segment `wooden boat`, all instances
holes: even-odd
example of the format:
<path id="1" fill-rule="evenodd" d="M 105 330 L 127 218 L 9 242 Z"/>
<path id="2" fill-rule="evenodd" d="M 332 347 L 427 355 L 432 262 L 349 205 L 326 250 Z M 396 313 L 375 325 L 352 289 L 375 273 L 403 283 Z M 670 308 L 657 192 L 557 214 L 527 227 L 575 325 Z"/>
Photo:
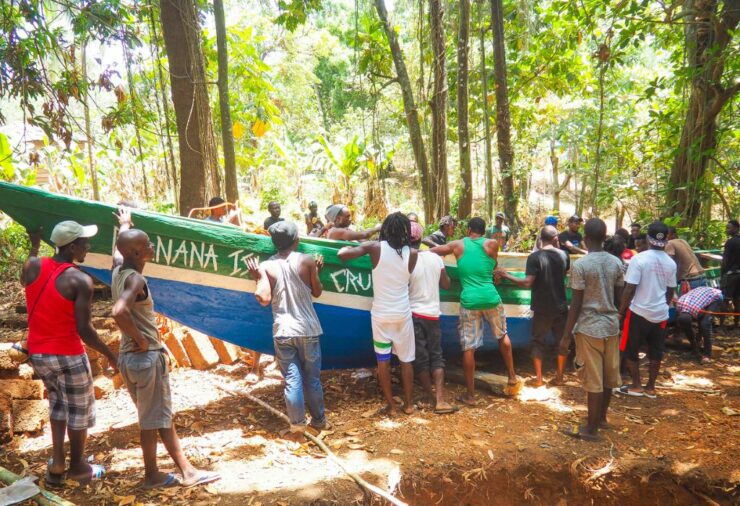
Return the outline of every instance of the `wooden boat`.
<path id="1" fill-rule="evenodd" d="M 147 232 L 154 246 L 155 258 L 144 268 L 158 312 L 187 326 L 217 338 L 267 354 L 274 354 L 271 335 L 272 321 L 270 308 L 260 306 L 253 295 L 256 286 L 246 268 L 247 259 L 255 256 L 263 260 L 275 253 L 270 237 L 245 232 L 234 226 L 145 211 L 132 210 L 135 226 Z M 324 255 L 325 267 L 320 274 L 325 292 L 314 303 L 324 331 L 321 341 L 324 369 L 363 367 L 374 364 L 370 319 L 372 295 L 371 265 L 368 257 L 342 263 L 335 254 L 346 242 L 305 237 L 301 239 L 299 250 L 305 253 Z M 58 222 L 71 219 L 83 224 L 96 224 L 100 231 L 91 240 L 91 250 L 81 268 L 102 282 L 110 284 L 113 247 L 117 233 L 116 206 L 47 192 L 43 190 L 0 182 L 0 209 L 26 228 L 34 230 L 42 226 L 44 239 L 48 241 L 52 229 Z M 506 312 L 509 335 L 515 348 L 528 346 L 531 331 L 530 292 L 504 282 L 498 287 Z M 441 292 L 442 308 L 441 324 L 443 349 L 446 355 L 460 354 L 457 330 L 460 287 L 453 258 L 446 266 L 453 283 L 450 290 Z M 509 270 L 523 270 L 526 254 L 501 253 L 500 264 Z M 486 329 L 484 349 L 496 349 L 496 341 Z"/>

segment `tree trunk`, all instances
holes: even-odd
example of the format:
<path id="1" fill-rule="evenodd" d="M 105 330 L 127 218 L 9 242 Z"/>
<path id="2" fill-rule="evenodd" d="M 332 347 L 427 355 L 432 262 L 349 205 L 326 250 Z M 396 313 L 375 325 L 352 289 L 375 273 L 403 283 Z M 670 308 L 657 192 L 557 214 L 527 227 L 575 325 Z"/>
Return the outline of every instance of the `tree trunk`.
<path id="1" fill-rule="evenodd" d="M 83 97 L 84 119 L 85 126 L 86 144 L 88 156 L 88 160 L 93 192 L 93 198 L 96 202 L 100 200 L 98 180 L 93 153 L 93 139 L 90 115 L 89 106 L 89 88 L 87 85 L 87 43 L 83 41 L 81 53 L 81 71 L 83 82 L 86 83 L 85 90 Z"/>
<path id="2" fill-rule="evenodd" d="M 457 53 L 458 70 L 457 89 L 458 138 L 460 165 L 461 193 L 458 208 L 458 218 L 466 218 L 472 214 L 472 182 L 470 146 L 468 125 L 469 121 L 468 106 L 468 66 L 470 11 L 470 0 L 459 0 L 459 27 Z"/>
<path id="3" fill-rule="evenodd" d="M 208 201 L 208 197 L 220 192 L 220 180 L 218 173 L 215 144 L 211 122 L 203 55 L 201 45 L 201 33 L 194 0 L 160 0 L 160 13 L 166 50 L 169 64 L 172 100 L 174 105 L 178 136 L 181 173 L 180 214 L 187 215 L 192 208 L 201 206 Z"/>
<path id="4" fill-rule="evenodd" d="M 449 212 L 449 200 L 446 145 L 447 109 L 447 99 L 448 91 L 446 75 L 445 55 L 445 37 L 443 25 L 444 9 L 441 0 L 430 0 L 430 29 L 432 38 L 434 83 L 432 96 L 430 102 L 432 113 L 432 170 L 431 189 L 436 200 L 435 204 L 435 220 Z"/>
<path id="5" fill-rule="evenodd" d="M 390 23 L 384 0 L 375 0 L 375 6 L 384 28 L 389 44 L 399 84 L 401 88 L 405 115 L 409 133 L 410 142 L 413 150 L 414 158 L 420 176 L 422 191 L 422 199 L 424 206 L 425 222 L 430 223 L 435 221 L 434 204 L 434 199 L 430 191 L 428 162 L 420 127 L 418 111 L 414 100 L 412 87 L 406 67 L 402 51 L 393 26 Z"/>
<path id="6" fill-rule="evenodd" d="M 150 0 L 148 4 L 150 31 L 151 29 L 150 38 L 152 42 L 152 54 L 156 60 L 158 89 L 158 114 L 159 112 L 159 103 L 161 102 L 162 115 L 164 118 L 164 126 L 166 146 L 166 158 L 169 162 L 171 185 L 176 209 L 179 211 L 180 202 L 179 197 L 179 182 L 175 160 L 171 131 L 169 102 L 166 98 L 165 91 L 166 87 L 163 74 L 160 52 L 160 41 L 155 20 L 154 8 Z"/>
<path id="7" fill-rule="evenodd" d="M 224 158 L 224 177 L 226 200 L 233 203 L 238 202 L 239 196 L 233 132 L 229 98 L 228 67 L 228 51 L 223 0 L 214 0 L 214 14 L 216 30 L 218 66 L 218 89 L 222 139 Z"/>
<path id="8" fill-rule="evenodd" d="M 482 27 L 480 33 L 480 69 L 482 89 L 484 118 L 485 136 L 484 148 L 485 154 L 485 183 L 486 187 L 485 194 L 486 217 L 489 221 L 493 216 L 493 176 L 490 122 L 490 115 L 488 99 L 488 75 L 485 56 L 485 37 L 486 29 Z M 481 17 L 484 12 L 481 11 Z"/>
<path id="9" fill-rule="evenodd" d="M 714 154 L 716 143 L 717 118 L 724 107 L 740 89 L 740 83 L 733 82 L 726 90 L 722 85 L 725 62 L 732 35 L 740 20 L 740 10 L 737 6 L 737 2 L 727 1 L 722 2 L 723 8 L 720 14 L 717 0 L 686 0 L 683 9 L 688 15 L 684 17 L 685 43 L 691 86 L 689 100 L 676 157 L 672 167 L 665 206 L 668 214 L 680 216 L 684 225 L 691 226 L 699 216 L 703 198 L 698 194 L 702 187 L 708 162 Z"/>
<path id="10" fill-rule="evenodd" d="M 559 214 L 560 208 L 560 196 L 563 190 L 567 188 L 571 178 L 571 174 L 567 174 L 565 179 L 562 183 L 560 182 L 559 167 L 559 158 L 556 154 L 554 148 L 554 143 L 551 139 L 550 146 L 550 158 L 552 169 L 552 181 L 551 181 L 553 192 L 553 202 L 552 207 L 555 214 Z"/>
<path id="11" fill-rule="evenodd" d="M 591 217 L 598 217 L 598 192 L 600 180 L 601 164 L 601 147 L 603 136 L 604 104 L 604 80 L 607 67 L 607 61 L 601 61 L 599 71 L 599 117 L 597 131 L 596 148 L 595 161 L 593 175 L 593 183 L 590 206 L 590 211 Z"/>
<path id="12" fill-rule="evenodd" d="M 138 100 L 136 91 L 134 87 L 133 78 L 133 73 L 131 65 L 130 55 L 126 41 L 121 42 L 127 73 L 127 78 L 129 90 L 129 97 L 133 123 L 135 134 L 137 141 L 139 163 L 141 167 L 141 171 L 143 184 L 145 201 L 149 201 L 150 197 L 146 172 L 146 168 L 144 162 L 142 138 L 140 133 L 138 115 L 137 104 Z"/>
<path id="13" fill-rule="evenodd" d="M 517 211 L 518 201 L 514 186 L 513 165 L 514 152 L 511 142 L 511 123 L 508 96 L 504 33 L 503 6 L 502 0 L 491 0 L 491 23 L 493 35 L 494 61 L 494 75 L 496 87 L 496 109 L 497 143 L 501 174 L 501 182 L 505 212 L 513 233 L 517 232 L 521 224 Z"/>

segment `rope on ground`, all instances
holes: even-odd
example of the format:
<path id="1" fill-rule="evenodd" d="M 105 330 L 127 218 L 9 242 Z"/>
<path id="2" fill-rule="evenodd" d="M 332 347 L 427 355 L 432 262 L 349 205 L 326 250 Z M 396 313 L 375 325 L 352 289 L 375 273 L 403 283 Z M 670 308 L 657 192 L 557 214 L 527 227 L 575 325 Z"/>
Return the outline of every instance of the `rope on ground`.
<path id="1" fill-rule="evenodd" d="M 40 492 L 29 499 L 42 506 L 75 506 L 74 504 L 50 492 L 40 488 Z M 4 482 L 5 484 L 10 485 L 22 477 L 0 466 L 0 482 Z"/>
<path id="2" fill-rule="evenodd" d="M 343 461 L 331 451 L 325 443 L 308 432 L 304 431 L 303 435 L 318 446 L 327 456 L 331 460 L 336 464 L 361 487 L 397 506 L 407 506 L 407 504 L 394 497 L 384 490 L 368 482 L 355 473 L 351 472 Z M 243 395 L 253 402 L 266 409 L 288 423 L 290 423 L 289 418 L 285 414 L 248 392 L 244 391 L 237 392 L 221 385 L 216 385 L 217 388 L 230 395 L 236 396 Z"/>

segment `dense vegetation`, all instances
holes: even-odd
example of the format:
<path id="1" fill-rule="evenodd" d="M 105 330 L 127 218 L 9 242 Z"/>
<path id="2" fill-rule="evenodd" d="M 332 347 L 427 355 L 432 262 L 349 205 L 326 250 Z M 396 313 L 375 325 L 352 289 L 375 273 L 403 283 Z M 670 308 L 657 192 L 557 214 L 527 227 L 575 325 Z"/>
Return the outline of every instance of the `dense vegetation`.
<path id="1" fill-rule="evenodd" d="M 718 244 L 721 221 L 740 214 L 738 92 L 740 88 L 740 51 L 736 34 L 740 13 L 737 2 L 714 0 L 649 1 L 645 0 L 354 0 L 160 0 L 9 0 L 0 5 L 0 179 L 27 184 L 44 183 L 54 190 L 109 201 L 134 200 L 160 211 L 187 213 L 217 193 L 236 201 L 260 223 L 267 201 L 280 200 L 289 215 L 298 221 L 309 200 L 350 203 L 358 217 L 375 220 L 393 208 L 419 211 L 429 224 L 448 212 L 463 217 L 505 210 L 514 228 L 538 224 L 545 213 L 597 215 L 617 221 L 665 217 L 694 231 L 697 243 Z"/>

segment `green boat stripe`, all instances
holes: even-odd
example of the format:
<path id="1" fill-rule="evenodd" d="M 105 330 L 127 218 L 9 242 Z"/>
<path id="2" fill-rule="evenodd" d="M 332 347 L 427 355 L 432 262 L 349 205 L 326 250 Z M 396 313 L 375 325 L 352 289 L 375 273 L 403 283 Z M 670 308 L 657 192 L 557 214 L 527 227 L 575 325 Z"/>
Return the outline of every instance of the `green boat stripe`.
<path id="1" fill-rule="evenodd" d="M 373 340 L 374 347 L 383 350 L 387 350 L 391 349 L 392 345 L 392 343 L 382 343 L 375 340 Z"/>

